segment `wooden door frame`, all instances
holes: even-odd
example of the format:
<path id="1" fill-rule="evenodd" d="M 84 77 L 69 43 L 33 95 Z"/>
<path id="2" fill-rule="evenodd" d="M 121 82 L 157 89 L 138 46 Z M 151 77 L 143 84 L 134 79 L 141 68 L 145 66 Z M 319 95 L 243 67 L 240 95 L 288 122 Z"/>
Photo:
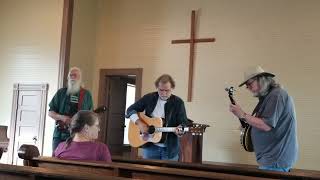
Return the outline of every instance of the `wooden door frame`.
<path id="1" fill-rule="evenodd" d="M 41 147 L 40 151 L 40 155 L 42 155 L 43 151 L 44 141 L 45 121 L 46 117 L 47 99 L 49 85 L 45 83 L 39 84 L 27 84 L 15 83 L 13 87 L 13 96 L 12 105 L 11 116 L 10 131 L 9 140 L 10 138 L 8 149 L 8 158 L 7 162 L 10 164 L 14 163 L 13 162 L 14 154 L 16 152 L 13 152 L 14 148 L 15 140 L 16 127 L 17 113 L 18 107 L 19 91 L 41 91 L 41 95 L 42 99 L 41 98 L 40 112 L 40 116 L 39 121 L 40 119 L 39 133 L 38 140 L 42 143 L 38 145 Z"/>
<path id="2" fill-rule="evenodd" d="M 66 86 L 68 72 L 69 70 L 70 54 L 71 42 L 72 28 L 73 18 L 74 0 L 64 0 L 63 10 L 62 27 L 61 31 L 60 52 L 59 64 L 58 81 L 58 89 Z"/>
<path id="3" fill-rule="evenodd" d="M 58 85 L 58 89 L 66 86 L 68 72 L 69 68 L 70 56 L 71 40 L 72 32 L 73 16 L 74 4 L 74 0 L 64 0 L 63 11 L 62 27 L 61 31 L 60 54 L 59 62 Z M 135 68 L 131 69 L 100 69 L 99 95 L 99 99 L 98 104 L 104 104 L 104 102 L 101 102 L 101 97 L 105 97 L 105 91 L 103 91 L 106 87 L 106 83 L 102 82 L 105 76 L 110 74 L 121 75 L 126 75 L 126 73 L 131 73 L 132 75 L 136 75 L 136 87 L 140 87 L 136 89 L 136 100 L 141 97 L 142 81 L 142 68 Z M 131 148 L 131 157 L 136 158 L 138 154 L 138 148 Z M 103 134 L 104 134 L 103 139 L 99 136 L 99 140 L 106 140 L 105 139 L 105 132 L 99 134 Z"/>
<path id="4" fill-rule="evenodd" d="M 136 76 L 136 80 L 135 84 L 136 88 L 135 99 L 136 101 L 141 98 L 142 84 L 142 77 L 143 69 L 141 68 L 129 68 L 125 69 L 100 69 L 99 84 L 98 101 L 98 105 L 102 105 L 109 101 L 107 89 L 108 85 L 108 81 L 107 76 L 119 76 L 134 75 Z M 99 135 L 99 139 L 102 143 L 106 141 L 105 136 L 106 138 L 107 121 L 106 116 L 103 116 L 103 118 L 101 118 L 101 127 L 105 127 L 101 129 Z M 131 148 L 131 158 L 135 159 L 136 157 L 137 159 L 138 152 L 138 148 Z"/>

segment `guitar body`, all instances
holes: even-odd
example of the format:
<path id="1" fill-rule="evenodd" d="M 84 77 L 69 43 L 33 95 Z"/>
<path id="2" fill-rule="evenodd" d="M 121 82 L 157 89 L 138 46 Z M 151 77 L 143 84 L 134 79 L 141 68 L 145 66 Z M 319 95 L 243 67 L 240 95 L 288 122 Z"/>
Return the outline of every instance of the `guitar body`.
<path id="1" fill-rule="evenodd" d="M 192 133 L 192 135 L 202 135 L 208 125 L 196 124 L 186 127 L 187 126 L 169 127 L 163 127 L 163 119 L 161 118 L 150 118 L 145 115 L 142 113 L 138 113 L 139 119 L 141 121 L 146 124 L 149 128 L 148 129 L 148 133 L 144 134 L 141 133 L 139 127 L 134 123 L 130 121 L 129 125 L 128 134 L 128 138 L 129 142 L 132 147 L 139 147 L 149 142 L 154 143 L 161 143 L 163 142 L 163 138 L 167 135 L 162 133 L 174 133 L 178 130 L 181 134 L 188 133 Z"/>
<path id="2" fill-rule="evenodd" d="M 140 131 L 139 127 L 134 123 L 131 120 L 129 124 L 128 134 L 128 138 L 129 142 L 132 147 L 139 147 L 149 142 L 156 143 L 160 142 L 162 137 L 162 132 L 155 132 L 152 134 L 146 135 L 149 137 L 147 138 L 143 138 L 143 136 Z M 150 118 L 145 115 L 142 113 L 138 113 L 138 115 L 141 121 L 142 121 L 148 126 L 153 126 L 157 128 L 163 127 L 163 120 L 160 118 Z"/>

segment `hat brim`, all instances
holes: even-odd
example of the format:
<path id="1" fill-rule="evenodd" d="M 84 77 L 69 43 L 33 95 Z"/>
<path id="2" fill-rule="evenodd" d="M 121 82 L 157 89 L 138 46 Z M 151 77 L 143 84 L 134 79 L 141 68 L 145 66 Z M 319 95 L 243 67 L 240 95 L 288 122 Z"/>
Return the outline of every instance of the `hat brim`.
<path id="1" fill-rule="evenodd" d="M 247 81 L 253 78 L 260 76 L 264 76 L 275 77 L 275 75 L 271 73 L 266 72 L 262 72 L 262 73 L 257 74 L 247 79 L 242 83 L 238 86 L 241 87 L 245 84 L 246 84 Z"/>

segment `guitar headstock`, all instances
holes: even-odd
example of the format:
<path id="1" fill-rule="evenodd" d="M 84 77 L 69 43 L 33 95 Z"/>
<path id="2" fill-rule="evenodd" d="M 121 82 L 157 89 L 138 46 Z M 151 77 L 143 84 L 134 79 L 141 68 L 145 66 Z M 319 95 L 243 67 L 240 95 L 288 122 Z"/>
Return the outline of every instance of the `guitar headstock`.
<path id="1" fill-rule="evenodd" d="M 234 87 L 230 86 L 232 87 L 226 88 L 225 87 L 225 91 L 227 91 L 229 96 L 233 96 L 235 89 L 234 91 Z"/>
<path id="2" fill-rule="evenodd" d="M 192 125 L 187 128 L 189 128 L 188 132 L 191 133 L 193 134 L 191 135 L 197 135 L 202 136 L 208 126 L 209 127 L 211 126 L 204 124 L 199 124 L 195 123 L 193 124 Z"/>
<path id="3" fill-rule="evenodd" d="M 104 105 L 101 105 L 103 106 L 100 106 L 93 111 L 98 114 L 105 112 L 107 109 L 108 108 Z"/>
<path id="4" fill-rule="evenodd" d="M 228 93 L 229 98 L 232 104 L 235 104 L 235 101 L 233 97 L 235 89 L 233 89 L 235 88 L 231 86 L 230 88 L 225 88 L 225 91 L 229 92 Z"/>

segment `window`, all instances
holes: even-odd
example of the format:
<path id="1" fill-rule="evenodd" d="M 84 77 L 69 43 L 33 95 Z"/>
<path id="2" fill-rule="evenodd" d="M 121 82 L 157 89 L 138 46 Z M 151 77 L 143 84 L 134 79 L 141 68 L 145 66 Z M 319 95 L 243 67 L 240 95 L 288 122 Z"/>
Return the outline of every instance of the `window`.
<path id="1" fill-rule="evenodd" d="M 131 84 L 127 83 L 127 87 L 126 102 L 126 109 L 135 102 L 135 96 L 136 88 L 134 84 Z M 128 137 L 128 131 L 130 119 L 126 118 L 125 117 L 125 122 L 124 137 L 123 144 L 129 144 Z"/>

